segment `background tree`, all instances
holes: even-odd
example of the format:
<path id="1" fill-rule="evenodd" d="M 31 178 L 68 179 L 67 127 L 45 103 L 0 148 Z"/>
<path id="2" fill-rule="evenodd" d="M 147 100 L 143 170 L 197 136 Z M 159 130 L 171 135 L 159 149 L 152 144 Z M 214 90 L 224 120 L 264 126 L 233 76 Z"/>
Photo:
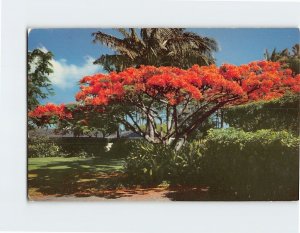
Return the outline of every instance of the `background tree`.
<path id="1" fill-rule="evenodd" d="M 39 105 L 41 99 L 46 99 L 49 94 L 53 94 L 53 90 L 51 86 L 51 83 L 49 79 L 49 74 L 53 73 L 51 61 L 54 55 L 50 52 L 44 52 L 39 49 L 35 49 L 27 53 L 27 81 L 28 83 L 27 88 L 28 106 L 28 110 L 32 110 L 34 108 Z"/>
<path id="2" fill-rule="evenodd" d="M 281 51 L 277 52 L 276 53 L 276 49 L 273 50 L 271 54 L 266 49 L 265 55 L 265 59 L 268 61 L 279 62 L 286 68 L 290 68 L 295 74 L 299 74 L 300 72 L 300 44 L 295 44 L 292 48 L 292 49 L 290 52 L 288 48 L 287 48 Z"/>
<path id="3" fill-rule="evenodd" d="M 173 141 L 173 145 L 177 145 L 177 142 L 187 140 L 199 126 L 220 108 L 230 105 L 239 105 L 255 101 L 275 99 L 280 97 L 288 91 L 300 92 L 300 75 L 294 77 L 290 69 L 283 69 L 279 63 L 262 61 L 240 66 L 228 65 L 223 65 L 219 68 L 214 65 L 200 67 L 196 65 L 186 71 L 175 67 L 163 67 L 143 66 L 139 68 L 130 68 L 118 73 L 100 74 L 84 77 L 81 81 L 81 90 L 75 97 L 79 103 L 78 108 L 94 106 L 98 111 L 109 112 L 117 105 L 118 114 L 114 115 L 118 121 L 150 142 L 154 143 L 169 144 Z M 50 106 L 46 105 L 37 108 L 29 114 L 37 121 L 47 123 L 55 117 L 60 120 L 72 118 L 72 112 L 64 106 Z M 137 115 L 144 117 L 146 121 L 143 128 L 137 119 L 141 119 Z M 163 129 L 162 125 L 166 125 L 166 130 Z"/>
<path id="4" fill-rule="evenodd" d="M 106 34 L 100 31 L 93 33 L 94 43 L 98 42 L 111 48 L 116 53 L 112 55 L 106 54 L 97 59 L 94 63 L 102 65 L 108 72 L 115 71 L 119 72 L 129 67 L 139 67 L 142 65 L 165 66 L 174 66 L 186 69 L 196 64 L 200 65 L 209 65 L 214 63 L 213 52 L 217 50 L 217 44 L 215 40 L 211 38 L 201 36 L 193 32 L 189 32 L 182 28 L 148 28 L 136 29 L 132 28 L 126 29 L 116 29 L 123 36 L 120 38 Z"/>

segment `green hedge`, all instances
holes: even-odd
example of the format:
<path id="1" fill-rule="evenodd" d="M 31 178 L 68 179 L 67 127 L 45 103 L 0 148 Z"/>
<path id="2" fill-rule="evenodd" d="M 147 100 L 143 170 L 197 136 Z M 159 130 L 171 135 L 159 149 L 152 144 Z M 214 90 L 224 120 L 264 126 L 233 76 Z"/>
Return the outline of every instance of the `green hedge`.
<path id="1" fill-rule="evenodd" d="M 269 130 L 260 130 L 253 133 L 232 128 L 228 129 L 211 130 L 208 135 L 205 142 L 205 150 L 202 162 L 203 170 L 205 177 L 205 181 L 211 188 L 214 193 L 221 196 L 225 193 L 237 200 L 241 199 L 258 200 L 275 200 L 298 199 L 299 158 L 299 140 L 286 131 L 281 131 L 277 132 Z"/>
<path id="2" fill-rule="evenodd" d="M 28 156 L 29 158 L 38 157 L 65 157 L 69 155 L 63 151 L 62 147 L 58 145 L 54 142 L 50 140 L 46 137 L 36 137 L 28 139 Z"/>
<path id="3" fill-rule="evenodd" d="M 129 151 L 131 140 L 122 139 L 118 139 L 110 140 L 99 138 L 58 138 L 38 137 L 28 138 L 28 157 L 95 157 L 99 156 L 122 157 L 126 157 L 129 153 Z M 107 151 L 106 147 L 109 142 L 113 143 L 111 150 Z"/>
<path id="4" fill-rule="evenodd" d="M 298 151 L 299 140 L 286 131 L 275 132 L 270 130 L 262 130 L 252 133 L 230 128 L 228 129 L 216 129 L 208 131 L 208 136 L 202 141 L 196 140 L 187 144 L 179 152 L 175 152 L 171 147 L 159 145 L 153 145 L 146 142 L 142 142 L 132 151 L 126 161 L 126 168 L 130 179 L 142 184 L 157 184 L 165 180 L 173 185 L 200 186 L 210 186 L 210 195 L 216 200 L 293 200 L 298 199 L 298 178 L 299 162 Z"/>
<path id="5" fill-rule="evenodd" d="M 224 122 L 228 123 L 231 127 L 240 128 L 246 131 L 256 131 L 262 129 L 283 130 L 287 130 L 295 135 L 299 135 L 300 108 L 300 96 L 295 94 L 290 94 L 278 99 L 270 101 L 264 101 L 226 108 L 223 111 Z"/>

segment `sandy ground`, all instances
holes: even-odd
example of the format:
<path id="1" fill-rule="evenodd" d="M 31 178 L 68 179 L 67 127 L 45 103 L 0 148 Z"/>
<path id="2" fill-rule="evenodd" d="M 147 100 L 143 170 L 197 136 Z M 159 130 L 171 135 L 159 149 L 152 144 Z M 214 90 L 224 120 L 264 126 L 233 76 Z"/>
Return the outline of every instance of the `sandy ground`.
<path id="1" fill-rule="evenodd" d="M 67 195 L 63 196 L 51 195 L 44 195 L 36 191 L 31 189 L 28 199 L 31 201 L 59 201 L 57 202 L 64 201 L 170 201 L 172 200 L 165 195 L 173 191 L 163 188 L 147 188 L 149 189 L 144 189 L 122 190 L 112 190 L 100 191 L 98 196 L 90 196 L 86 194 L 78 195 Z"/>

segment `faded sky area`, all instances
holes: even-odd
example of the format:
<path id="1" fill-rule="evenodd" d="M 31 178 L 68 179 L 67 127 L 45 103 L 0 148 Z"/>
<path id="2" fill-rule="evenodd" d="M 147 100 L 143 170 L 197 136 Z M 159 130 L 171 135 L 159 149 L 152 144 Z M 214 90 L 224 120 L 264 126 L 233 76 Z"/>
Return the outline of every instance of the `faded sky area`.
<path id="1" fill-rule="evenodd" d="M 92 38 L 91 34 L 99 30 L 112 35 L 119 36 L 119 33 L 111 29 L 97 29 L 32 29 L 29 34 L 28 39 L 28 50 L 32 51 L 33 49 L 38 48 L 46 51 L 50 51 L 54 54 L 54 58 L 52 62 L 54 72 L 50 77 L 56 95 L 50 97 L 42 102 L 62 103 L 75 102 L 74 96 L 78 91 L 78 81 L 84 76 L 100 72 L 104 72 L 101 66 L 92 64 L 94 60 L 104 54 L 111 54 L 114 52 L 103 45 L 92 43 Z M 275 48 L 279 50 L 290 48 L 300 40 L 298 29 L 216 29 L 204 29 L 187 29 L 201 35 L 213 38 L 217 41 L 220 49 L 214 54 L 218 65 L 225 63 L 229 63 L 237 65 L 247 63 L 251 61 L 263 59 L 263 54 L 267 48 L 270 52 Z"/>

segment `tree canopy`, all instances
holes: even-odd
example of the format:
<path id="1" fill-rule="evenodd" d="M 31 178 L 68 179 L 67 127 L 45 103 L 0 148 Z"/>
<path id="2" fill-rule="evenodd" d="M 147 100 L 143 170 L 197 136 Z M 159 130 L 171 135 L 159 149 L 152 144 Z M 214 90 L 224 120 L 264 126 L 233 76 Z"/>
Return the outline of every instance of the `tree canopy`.
<path id="1" fill-rule="evenodd" d="M 122 36 L 119 38 L 99 31 L 92 34 L 95 43 L 98 42 L 107 46 L 116 52 L 113 54 L 109 54 L 103 55 L 94 62 L 103 66 L 106 71 L 121 71 L 129 67 L 138 67 L 142 65 L 165 66 L 175 66 L 181 68 L 189 68 L 195 64 L 202 65 L 209 65 L 214 63 L 213 52 L 217 50 L 218 46 L 214 39 L 207 37 L 203 37 L 195 33 L 187 31 L 182 28 L 147 28 L 137 29 L 131 28 L 127 29 L 121 28 L 123 29 L 116 29 Z"/>
<path id="2" fill-rule="evenodd" d="M 277 99 L 289 91 L 300 92 L 300 75 L 294 76 L 290 69 L 283 69 L 279 63 L 275 62 L 260 61 L 238 66 L 225 64 L 220 67 L 213 65 L 200 67 L 196 65 L 186 70 L 174 67 L 165 67 L 143 66 L 139 68 L 129 68 L 121 72 L 112 72 L 108 74 L 98 74 L 84 77 L 81 81 L 81 90 L 76 96 L 79 110 L 93 107 L 96 111 L 108 114 L 114 110 L 120 114 L 113 114 L 114 119 L 140 135 L 150 142 L 168 144 L 172 141 L 184 140 L 188 138 L 194 130 L 219 109 L 225 106 L 239 105 L 255 101 Z M 72 111 L 64 105 L 58 105 L 49 104 L 45 106 L 40 106 L 31 112 L 30 116 L 36 121 L 44 123 L 50 122 L 54 116 L 57 121 L 72 119 Z M 165 131 L 161 125 L 166 125 Z M 145 119 L 138 122 L 137 119 Z"/>
<path id="3" fill-rule="evenodd" d="M 45 52 L 39 49 L 35 49 L 27 53 L 27 71 L 28 85 L 27 89 L 28 103 L 28 109 L 31 110 L 36 107 L 40 103 L 40 99 L 45 99 L 48 95 L 53 93 L 53 91 L 49 77 L 50 74 L 53 73 L 51 61 L 54 55 L 50 52 Z"/>

